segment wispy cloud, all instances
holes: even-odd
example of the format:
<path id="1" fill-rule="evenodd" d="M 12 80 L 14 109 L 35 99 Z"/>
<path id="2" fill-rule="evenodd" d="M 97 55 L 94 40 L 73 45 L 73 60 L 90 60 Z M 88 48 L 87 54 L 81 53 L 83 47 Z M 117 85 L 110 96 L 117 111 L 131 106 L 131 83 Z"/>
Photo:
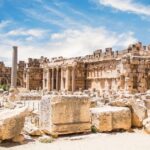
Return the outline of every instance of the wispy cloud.
<path id="1" fill-rule="evenodd" d="M 150 5 L 146 5 L 139 3 L 138 3 L 134 0 L 123 0 L 125 1 L 121 0 L 93 0 L 100 4 L 106 6 L 108 6 L 121 11 L 131 12 L 139 15 L 145 15 L 150 16 Z"/>
<path id="2" fill-rule="evenodd" d="M 119 34 L 115 32 L 110 31 L 104 28 L 100 28 L 86 27 L 84 26 L 83 28 L 79 29 L 68 29 L 61 33 L 55 33 L 51 35 L 51 39 L 52 39 L 51 43 L 49 43 L 49 46 L 53 48 L 51 49 L 56 49 L 56 51 L 60 50 L 59 54 L 61 54 L 67 56 L 74 56 L 85 55 L 91 52 L 96 49 L 102 48 L 103 49 L 107 47 L 112 47 L 118 49 L 122 49 L 126 47 L 131 43 L 133 43 L 137 41 L 132 32 L 123 33 Z"/>
<path id="3" fill-rule="evenodd" d="M 9 58 L 9 60 L 11 59 L 11 46 L 16 45 L 18 45 L 19 49 L 19 59 L 21 60 L 25 60 L 29 57 L 37 58 L 41 56 L 42 55 L 49 57 L 62 56 L 67 57 L 71 57 L 89 54 L 93 52 L 93 50 L 101 48 L 103 49 L 107 47 L 112 47 L 118 49 L 122 49 L 126 47 L 131 43 L 135 42 L 136 40 L 133 33 L 132 32 L 122 33 L 121 34 L 107 30 L 107 29 L 99 27 L 100 28 L 96 28 L 89 26 L 82 26 L 79 30 L 79 28 L 76 29 L 72 28 L 64 30 L 60 32 L 56 32 L 51 34 L 47 32 L 47 38 L 49 34 L 49 38 L 45 41 L 39 42 L 35 39 L 31 39 L 33 42 L 30 41 L 30 37 L 29 35 L 28 40 L 22 39 L 19 37 L 16 39 L 12 38 L 11 34 L 19 34 L 13 30 L 5 34 L 8 36 L 2 37 L 0 35 L 0 43 L 4 43 L 0 47 L 0 53 L 3 53 L 3 56 Z M 34 30 L 29 28 L 27 33 L 30 35 L 30 31 Z M 7 64 L 11 63 L 12 62 L 7 60 Z M 42 36 L 39 32 L 38 36 Z M 21 31 L 24 35 L 25 33 Z M 37 35 L 37 34 L 34 33 L 34 35 Z M 6 50 L 7 48 L 7 51 L 3 51 Z"/>
<path id="4" fill-rule="evenodd" d="M 9 36 L 29 36 L 36 37 L 40 38 L 41 36 L 45 36 L 45 35 L 47 32 L 47 30 L 41 29 L 30 29 L 20 28 L 18 29 L 12 30 L 7 33 L 6 35 Z"/>
<path id="5" fill-rule="evenodd" d="M 59 3 L 54 1 L 50 1 L 49 3 L 42 1 L 36 1 L 39 2 L 41 6 L 40 9 L 41 13 L 39 13 L 39 9 L 37 8 L 21 8 L 21 9 L 24 13 L 24 14 L 30 18 L 46 23 L 51 24 L 49 25 L 54 25 L 60 28 L 64 29 L 72 27 L 72 28 L 74 27 L 76 28 L 81 26 L 81 24 L 84 25 L 90 25 L 90 22 L 92 22 L 92 20 L 89 16 L 84 14 L 84 13 L 80 11 L 75 9 L 67 3 L 63 2 L 59 2 Z M 64 11 L 64 9 L 66 10 L 68 11 Z"/>
<path id="6" fill-rule="evenodd" d="M 56 17 L 55 19 L 52 17 L 48 15 L 46 14 L 48 13 L 43 14 L 38 12 L 37 10 L 29 8 L 30 9 L 26 8 L 22 8 L 23 11 L 28 17 L 38 21 L 40 21 L 48 24 L 55 25 L 58 27 L 62 28 L 66 28 L 66 26 L 64 22 L 65 21 L 58 20 Z"/>
<path id="7" fill-rule="evenodd" d="M 133 32 L 127 30 L 123 32 L 117 31 L 113 31 L 105 27 L 105 25 L 100 22 L 106 21 L 105 16 L 103 21 L 90 17 L 89 13 L 84 13 L 84 10 L 82 11 L 73 7 L 67 3 L 56 1 L 48 1 L 38 0 L 34 0 L 34 7 L 28 7 L 24 6 L 19 8 L 20 11 L 25 19 L 28 19 L 28 21 L 23 23 L 17 22 L 19 24 L 12 25 L 9 20 L 2 21 L 0 24 L 0 53 L 2 53 L 4 57 L 8 57 L 7 64 L 11 63 L 11 50 L 13 45 L 17 45 L 19 48 L 19 60 L 25 60 L 29 57 L 37 58 L 43 55 L 47 57 L 53 57 L 58 56 L 71 57 L 90 54 L 94 50 L 99 48 L 103 49 L 107 47 L 112 47 L 118 50 L 126 48 L 128 45 L 137 41 Z M 122 7 L 128 6 L 127 4 L 133 2 L 129 0 L 122 6 L 120 0 L 99 0 L 98 2 L 106 6 L 116 7 L 120 10 L 118 7 Z M 129 9 L 125 8 L 122 11 L 126 11 Z M 111 26 L 112 22 L 110 18 Z M 118 5 L 116 4 L 118 1 Z M 30 24 L 23 24 L 28 23 Z M 116 27 L 116 21 L 115 24 Z"/>
<path id="8" fill-rule="evenodd" d="M 13 22 L 10 20 L 2 20 L 0 23 L 0 30 L 1 30 L 11 24 Z"/>

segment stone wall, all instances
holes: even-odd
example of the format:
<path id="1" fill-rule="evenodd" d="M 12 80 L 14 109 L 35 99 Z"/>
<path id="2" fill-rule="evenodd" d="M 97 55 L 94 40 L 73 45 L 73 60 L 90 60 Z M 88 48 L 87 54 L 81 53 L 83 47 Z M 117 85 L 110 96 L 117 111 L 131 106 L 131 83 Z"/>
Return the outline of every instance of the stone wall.
<path id="1" fill-rule="evenodd" d="M 41 67 L 40 69 L 40 60 L 36 59 L 33 59 L 29 58 L 28 60 L 28 64 L 27 62 L 26 67 L 24 71 L 24 78 L 25 86 L 27 90 L 37 90 L 42 89 L 43 72 L 43 70 Z"/>
<path id="2" fill-rule="evenodd" d="M 119 91 L 117 90 L 129 91 L 130 93 L 134 93 L 138 92 L 142 93 L 149 89 L 150 89 L 150 85 L 149 81 L 150 77 L 150 46 L 143 46 L 141 42 L 134 44 L 130 45 L 128 48 L 121 51 L 113 51 L 112 48 L 106 48 L 104 51 L 100 49 L 93 52 L 93 54 L 82 57 L 65 58 L 61 57 L 56 57 L 49 59 L 43 56 L 39 59 L 35 59 L 29 58 L 27 63 L 23 62 L 24 61 L 19 62 L 18 67 L 18 78 L 17 80 L 18 86 L 25 87 L 29 90 L 42 89 L 48 91 L 71 91 L 73 92 L 81 90 L 96 90 L 101 93 L 105 92 Z M 2 62 L 0 65 L 1 73 L 0 78 L 0 82 L 10 83 L 10 68 L 7 67 L 6 68 Z"/>
<path id="3" fill-rule="evenodd" d="M 10 67 L 6 67 L 4 63 L 2 62 L 0 62 L 0 83 L 1 85 L 5 84 L 10 85 L 11 79 L 11 68 Z"/>

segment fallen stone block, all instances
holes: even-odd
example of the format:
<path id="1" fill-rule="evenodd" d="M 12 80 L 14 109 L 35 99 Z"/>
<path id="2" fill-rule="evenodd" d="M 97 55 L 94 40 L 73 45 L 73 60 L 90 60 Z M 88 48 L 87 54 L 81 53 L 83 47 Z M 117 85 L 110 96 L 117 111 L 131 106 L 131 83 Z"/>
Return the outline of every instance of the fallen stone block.
<path id="1" fill-rule="evenodd" d="M 92 126 L 95 126 L 99 132 L 105 132 L 112 131 L 120 129 L 129 130 L 131 127 L 131 112 L 129 108 L 124 107 L 120 107 L 104 106 L 106 107 L 96 108 L 92 108 L 91 110 L 92 122 Z"/>
<path id="2" fill-rule="evenodd" d="M 90 130 L 91 125 L 90 110 L 90 101 L 88 97 L 89 96 L 75 95 L 66 96 L 58 95 L 60 96 L 57 95 L 53 96 L 43 96 L 41 103 L 40 117 L 41 127 L 44 131 L 50 134 L 59 134 L 57 135 L 66 134 L 76 133 L 85 132 L 89 132 Z"/>
<path id="3" fill-rule="evenodd" d="M 150 117 L 143 120 L 143 126 L 145 131 L 150 134 Z"/>
<path id="4" fill-rule="evenodd" d="M 132 117 L 132 126 L 135 127 L 142 127 L 142 123 L 145 118 L 147 118 L 147 109 L 145 105 L 145 102 L 143 100 L 134 98 L 131 99 L 131 98 L 127 99 L 121 99 L 113 101 L 110 104 L 111 106 L 128 107 L 131 109 Z"/>
<path id="5" fill-rule="evenodd" d="M 25 116 L 27 115 L 28 109 L 25 107 L 22 108 L 10 109 L 2 111 L 0 114 L 0 140 L 4 140 L 11 139 L 19 135 L 21 132 L 23 128 L 25 120 Z"/>
<path id="6" fill-rule="evenodd" d="M 25 135 L 20 134 L 16 136 L 11 140 L 14 142 L 18 143 L 23 144 L 25 139 L 24 136 Z"/>

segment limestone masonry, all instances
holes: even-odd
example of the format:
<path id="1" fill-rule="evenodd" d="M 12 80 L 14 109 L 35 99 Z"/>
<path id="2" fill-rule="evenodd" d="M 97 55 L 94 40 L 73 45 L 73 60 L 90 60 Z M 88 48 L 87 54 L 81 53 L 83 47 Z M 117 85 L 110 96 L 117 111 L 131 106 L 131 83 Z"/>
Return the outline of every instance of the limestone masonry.
<path id="1" fill-rule="evenodd" d="M 87 134 L 100 132 L 102 136 L 104 132 L 117 132 L 121 131 L 132 132 L 138 130 L 138 133 L 141 129 L 145 132 L 150 134 L 150 46 L 143 46 L 140 42 L 129 46 L 127 49 L 120 51 L 114 51 L 110 48 L 107 48 L 104 53 L 102 50 L 96 50 L 93 54 L 82 57 L 77 57 L 68 59 L 61 57 L 49 59 L 45 57 L 38 59 L 29 58 L 27 62 L 17 60 L 18 47 L 13 46 L 12 67 L 6 67 L 2 61 L 0 65 L 0 141 L 3 145 L 6 142 L 16 142 L 24 145 L 30 139 L 41 142 L 50 143 L 60 135 L 67 136 L 70 134 Z M 5 85 L 10 87 L 4 89 Z M 34 136 L 39 136 L 39 138 L 35 138 Z"/>
<path id="2" fill-rule="evenodd" d="M 150 46 L 143 46 L 141 42 L 131 45 L 127 49 L 120 51 L 113 51 L 112 48 L 108 48 L 103 52 L 102 50 L 98 50 L 94 51 L 92 55 L 87 55 L 84 57 L 76 57 L 67 59 L 62 57 L 53 58 L 49 59 L 43 56 L 39 59 L 35 59 L 29 58 L 27 62 L 19 61 L 17 69 L 17 80 L 17 86 L 26 88 L 28 90 L 40 90 L 42 89 L 46 91 L 69 91 L 73 92 L 83 90 L 91 90 L 98 91 L 101 95 L 104 91 L 109 93 L 119 91 L 127 91 L 130 93 L 134 93 L 138 92 L 142 93 L 150 89 Z M 0 77 L 0 84 L 10 84 L 11 78 L 11 68 L 5 66 L 3 62 L 0 62 L 0 68 L 1 72 Z M 14 49 L 18 49 L 15 46 Z M 15 84 L 11 86 L 15 86 Z M 15 59 L 14 64 L 15 66 Z"/>

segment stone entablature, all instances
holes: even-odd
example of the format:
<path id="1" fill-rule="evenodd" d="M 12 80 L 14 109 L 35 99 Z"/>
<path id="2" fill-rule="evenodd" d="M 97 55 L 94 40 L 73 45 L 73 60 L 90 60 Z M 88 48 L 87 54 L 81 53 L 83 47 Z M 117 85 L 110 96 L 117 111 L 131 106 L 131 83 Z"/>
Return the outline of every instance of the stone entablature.
<path id="1" fill-rule="evenodd" d="M 149 65 L 150 48 L 142 45 L 143 44 L 139 42 L 139 43 L 131 45 L 126 49 L 121 51 L 113 51 L 112 48 L 106 48 L 104 53 L 101 49 L 94 51 L 92 55 L 87 55 L 84 57 L 71 58 L 67 59 L 62 57 L 52 59 L 46 63 L 42 65 L 42 69 L 51 71 L 50 72 L 50 80 L 48 73 L 46 76 L 46 71 L 43 72 L 43 82 L 44 86 L 43 86 L 45 90 L 63 90 L 72 91 L 81 89 L 85 90 L 86 89 L 93 89 L 101 91 L 109 91 L 113 90 L 115 91 L 119 90 L 123 90 L 131 92 L 143 92 L 149 89 L 149 84 L 147 80 L 148 79 Z M 75 75 L 73 75 L 73 67 L 75 70 Z M 51 72 L 54 68 L 54 74 Z M 51 86 L 55 86 L 52 89 Z M 138 76 L 138 81 L 137 79 Z"/>

